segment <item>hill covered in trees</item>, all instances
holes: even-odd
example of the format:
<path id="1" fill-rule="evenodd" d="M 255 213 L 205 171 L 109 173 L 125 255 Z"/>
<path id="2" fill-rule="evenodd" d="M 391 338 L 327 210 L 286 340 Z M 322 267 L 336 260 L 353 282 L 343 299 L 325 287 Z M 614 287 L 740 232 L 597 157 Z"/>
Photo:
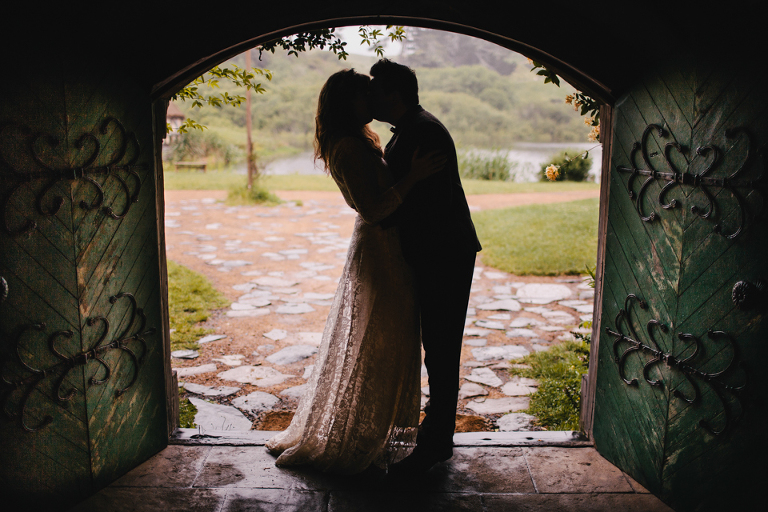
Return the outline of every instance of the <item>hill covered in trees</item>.
<path id="1" fill-rule="evenodd" d="M 568 84 L 558 87 L 543 83 L 543 79 L 530 72 L 531 66 L 523 56 L 482 40 L 447 32 L 408 28 L 403 54 L 386 56 L 413 67 L 419 79 L 421 105 L 439 117 L 451 132 L 459 148 L 507 148 L 516 142 L 584 142 L 589 131 L 579 115 L 564 103 L 564 96 L 574 91 Z M 365 74 L 376 60 L 374 56 L 352 55 L 345 61 L 327 52 L 311 51 L 296 57 L 283 54 L 264 54 L 258 61 L 258 52 L 254 52 L 254 65 L 272 70 L 274 79 L 262 82 L 267 92 L 253 97 L 254 150 L 262 161 L 311 149 L 317 96 L 326 78 L 337 70 L 352 67 Z M 233 163 L 244 159 L 245 135 L 245 106 L 195 109 L 183 102 L 177 102 L 181 111 L 209 128 L 202 133 L 195 131 L 184 136 L 174 159 L 188 159 L 206 155 Z M 374 122 L 374 128 L 385 142 L 389 138 L 388 125 Z M 235 92 L 232 84 L 221 82 L 222 90 Z M 240 55 L 231 61 L 244 67 L 244 58 Z"/>

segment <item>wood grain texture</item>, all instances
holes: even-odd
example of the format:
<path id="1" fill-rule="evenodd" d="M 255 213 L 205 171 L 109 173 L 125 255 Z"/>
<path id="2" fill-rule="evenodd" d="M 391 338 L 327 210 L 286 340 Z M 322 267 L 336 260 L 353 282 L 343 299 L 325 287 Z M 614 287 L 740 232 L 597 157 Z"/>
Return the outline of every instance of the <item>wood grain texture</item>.
<path id="1" fill-rule="evenodd" d="M 3 491 L 42 509 L 73 504 L 106 485 L 167 445 L 165 370 L 167 360 L 159 333 L 164 321 L 159 298 L 158 229 L 154 182 L 153 125 L 149 97 L 109 65 L 94 71 L 59 69 L 44 86 L 19 87 L 4 96 L 1 122 L 24 127 L 4 131 L 0 149 L 17 172 L 36 172 L 45 168 L 68 171 L 41 197 L 42 212 L 35 204 L 52 179 L 36 179 L 17 187 L 8 174 L 0 172 L 0 198 L 15 189 L 12 198 L 3 204 L 9 224 L 20 227 L 29 219 L 37 228 L 17 237 L 0 230 L 0 272 L 9 284 L 9 297 L 0 304 L 0 346 L 5 380 L 27 379 L 26 384 L 2 398 L 5 409 L 16 417 L 0 420 L 0 452 L 4 453 L 0 474 Z M 140 186 L 127 170 L 112 170 L 113 175 L 93 174 L 92 183 L 73 170 L 128 163 L 138 154 Z M 141 322 L 126 294 L 130 294 L 146 317 L 144 344 L 130 337 L 138 332 Z M 118 340 L 137 357 L 118 347 L 85 358 L 82 354 Z M 35 382 L 30 368 L 56 370 Z M 46 425 L 33 433 L 22 430 L 19 415 L 28 426 Z M 46 215 L 61 197 L 61 206 L 55 214 Z M 128 213 L 120 219 L 108 215 L 110 207 L 115 214 Z M 74 357 L 71 369 L 60 363 Z M 32 133 L 45 134 L 28 144 Z M 135 204 L 130 196 L 139 191 Z M 135 380 L 124 393 L 117 393 Z M 60 400 L 72 392 L 71 400 Z"/>
<path id="2" fill-rule="evenodd" d="M 709 187 L 716 207 L 708 220 L 692 212 L 691 205 L 706 208 L 708 198 L 700 188 L 687 184 L 675 185 L 664 197 L 664 201 L 678 200 L 676 208 L 663 209 L 658 194 L 667 182 L 653 178 L 640 202 L 643 213 L 655 212 L 656 219 L 645 223 L 638 214 L 637 197 L 629 198 L 629 174 L 617 171 L 620 166 L 647 168 L 639 156 L 631 163 L 632 148 L 651 123 L 663 127 L 664 136 L 652 131 L 647 138 L 648 161 L 655 171 L 701 173 L 709 164 L 712 153 L 697 156 L 696 149 L 710 144 L 720 149 L 721 160 L 709 175 L 724 178 L 740 167 L 748 152 L 747 136 L 725 133 L 733 128 L 747 128 L 754 150 L 768 143 L 768 103 L 763 86 L 749 71 L 730 62 L 714 63 L 692 59 L 680 67 L 658 67 L 615 105 L 608 219 L 605 235 L 605 257 L 593 433 L 600 452 L 677 510 L 708 509 L 753 497 L 764 473 L 765 448 L 753 445 L 766 421 L 766 408 L 762 405 L 767 390 L 765 382 L 758 377 L 768 357 L 765 344 L 755 340 L 768 338 L 763 310 L 742 311 L 735 307 L 731 296 L 733 285 L 739 280 L 755 280 L 767 275 L 768 229 L 755 214 L 765 204 L 765 190 L 740 191 L 744 210 L 729 190 Z M 643 368 L 653 357 L 648 353 L 634 352 L 625 360 L 625 377 L 638 379 L 636 386 L 622 382 L 613 351 L 614 336 L 606 335 L 606 328 L 617 330 L 616 320 L 630 293 L 648 302 L 646 310 L 632 304 L 631 315 L 638 340 L 650 346 L 650 328 L 660 350 L 679 359 L 693 354 L 694 341 L 677 335 L 686 332 L 701 340 L 701 350 L 688 364 L 712 375 L 726 369 L 735 357 L 742 365 L 715 379 L 734 386 L 749 382 L 743 393 L 732 393 L 659 362 L 648 367 L 648 379 L 662 383 L 654 387 L 643 376 Z M 753 180 L 764 171 L 761 159 L 754 159 L 743 173 Z M 673 169 L 665 162 L 664 149 L 670 141 L 683 145 L 683 151 L 670 150 Z M 718 223 L 723 233 L 731 233 L 746 219 L 744 232 L 736 239 L 728 239 L 714 229 Z M 709 334 L 712 330 L 726 332 L 733 343 Z M 632 187 L 636 195 L 646 177 L 637 176 Z M 703 423 L 716 430 L 729 426 L 722 436 L 709 433 Z M 661 322 L 668 330 L 648 326 L 649 321 Z M 691 404 L 677 396 L 694 397 L 699 397 Z M 734 498 L 734 488 L 749 489 Z M 631 345 L 620 341 L 620 353 Z M 624 324 L 622 333 L 634 337 Z"/>

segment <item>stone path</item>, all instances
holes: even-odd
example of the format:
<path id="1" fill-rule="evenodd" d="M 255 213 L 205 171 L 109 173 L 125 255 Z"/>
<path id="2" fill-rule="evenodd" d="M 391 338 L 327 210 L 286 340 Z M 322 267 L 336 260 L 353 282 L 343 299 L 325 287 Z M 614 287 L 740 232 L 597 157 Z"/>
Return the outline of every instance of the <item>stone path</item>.
<path id="1" fill-rule="evenodd" d="M 218 191 L 166 191 L 166 234 L 168 258 L 206 275 L 232 303 L 228 309 L 215 313 L 206 325 L 216 332 L 200 340 L 200 350 L 175 352 L 171 363 L 199 411 L 196 422 L 207 430 L 241 430 L 247 421 L 256 421 L 256 428 L 265 428 L 260 422 L 269 411 L 293 411 L 309 377 L 337 282 L 342 271 L 355 216 L 338 193 L 282 193 L 283 199 L 297 199 L 276 207 L 228 207 L 221 202 L 225 193 Z M 593 290 L 580 278 L 517 277 L 483 265 L 481 252 L 475 272 L 465 330 L 461 372 L 460 413 L 483 416 L 493 423 L 485 425 L 504 430 L 529 430 L 531 417 L 517 412 L 528 407 L 528 394 L 537 386 L 535 381 L 509 377 L 508 370 L 515 360 L 533 351 L 545 350 L 571 335 L 580 321 L 592 318 Z M 429 397 L 426 373 L 422 367 L 422 403 Z M 496 206 L 501 199 L 494 197 L 491 205 Z M 469 197 L 478 209 L 476 196 Z"/>

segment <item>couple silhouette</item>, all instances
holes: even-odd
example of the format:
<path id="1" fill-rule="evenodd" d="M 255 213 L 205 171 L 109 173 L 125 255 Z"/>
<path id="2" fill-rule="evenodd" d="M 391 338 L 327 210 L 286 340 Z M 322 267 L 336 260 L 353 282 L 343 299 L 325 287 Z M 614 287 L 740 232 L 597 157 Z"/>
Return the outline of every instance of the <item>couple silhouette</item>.
<path id="1" fill-rule="evenodd" d="M 426 473 L 433 466 L 452 457 L 458 392 L 461 344 L 476 255 L 480 248 L 460 180 L 454 143 L 448 131 L 438 119 L 420 106 L 417 77 L 409 67 L 382 58 L 373 65 L 368 76 L 349 69 L 335 73 L 326 81 L 319 95 L 315 135 L 315 154 L 335 181 L 349 206 L 358 212 L 344 268 L 325 327 L 314 370 L 290 426 L 267 442 L 267 449 L 277 457 L 277 466 L 311 466 L 323 471 L 345 474 L 359 473 L 373 465 L 388 471 L 388 479 L 406 479 Z M 429 381 L 429 399 L 424 409 L 425 416 L 419 425 L 421 362 L 421 347 Z M 383 150 L 377 134 L 368 125 L 374 119 L 392 125 L 392 137 Z"/>

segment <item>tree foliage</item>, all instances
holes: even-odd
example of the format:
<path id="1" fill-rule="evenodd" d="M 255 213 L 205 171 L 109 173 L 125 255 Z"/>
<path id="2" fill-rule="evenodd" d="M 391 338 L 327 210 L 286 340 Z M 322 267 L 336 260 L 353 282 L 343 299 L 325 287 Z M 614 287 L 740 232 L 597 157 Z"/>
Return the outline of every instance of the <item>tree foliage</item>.
<path id="1" fill-rule="evenodd" d="M 248 89 L 261 94 L 267 91 L 255 78 L 263 77 L 270 82 L 274 76 L 268 69 L 259 68 L 243 69 L 233 63 L 225 67 L 216 66 L 194 80 L 173 95 L 171 99 L 175 101 L 189 101 L 194 109 L 209 106 L 220 108 L 226 105 L 238 107 L 245 101 L 245 96 L 239 93 L 231 93 L 220 90 L 220 81 L 230 82 L 240 90 Z M 300 53 L 315 49 L 328 50 L 344 61 L 349 55 L 345 48 L 347 43 L 341 40 L 332 27 L 299 33 L 267 42 L 256 47 L 261 58 L 265 52 L 274 54 L 276 50 L 281 49 L 294 56 L 298 57 Z M 361 25 L 359 32 L 363 44 L 368 44 L 380 58 L 385 54 L 382 39 L 385 35 L 381 29 Z M 405 37 L 404 27 L 389 25 L 385 36 L 392 41 L 402 41 Z M 185 133 L 192 129 L 202 130 L 206 127 L 190 117 L 176 130 L 180 133 Z M 167 132 L 172 131 L 171 125 L 167 123 Z"/>

